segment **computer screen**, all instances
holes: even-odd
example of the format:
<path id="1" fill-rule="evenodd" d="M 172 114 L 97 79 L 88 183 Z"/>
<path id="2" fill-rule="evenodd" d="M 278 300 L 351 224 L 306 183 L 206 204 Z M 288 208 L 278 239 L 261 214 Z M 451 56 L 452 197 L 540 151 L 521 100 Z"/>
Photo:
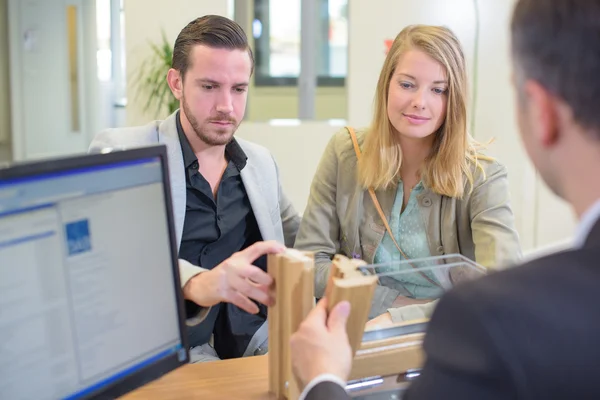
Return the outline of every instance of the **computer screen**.
<path id="1" fill-rule="evenodd" d="M 123 393 L 186 362 L 188 358 L 183 325 L 183 311 L 172 224 L 171 208 L 164 146 L 102 155 L 91 155 L 19 166 L 0 171 L 0 399 L 76 399 L 94 397 L 111 389 L 113 394 Z"/>

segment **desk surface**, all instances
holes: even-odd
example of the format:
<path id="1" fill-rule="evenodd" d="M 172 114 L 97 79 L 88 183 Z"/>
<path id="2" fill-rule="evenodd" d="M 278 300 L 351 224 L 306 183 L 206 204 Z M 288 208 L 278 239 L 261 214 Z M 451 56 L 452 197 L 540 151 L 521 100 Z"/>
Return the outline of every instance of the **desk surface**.
<path id="1" fill-rule="evenodd" d="M 252 357 L 221 361 L 185 365 L 158 379 L 121 398 L 121 400 L 140 400 L 201 399 L 235 399 L 270 400 L 276 398 L 268 394 L 268 356 L 263 356 Z"/>

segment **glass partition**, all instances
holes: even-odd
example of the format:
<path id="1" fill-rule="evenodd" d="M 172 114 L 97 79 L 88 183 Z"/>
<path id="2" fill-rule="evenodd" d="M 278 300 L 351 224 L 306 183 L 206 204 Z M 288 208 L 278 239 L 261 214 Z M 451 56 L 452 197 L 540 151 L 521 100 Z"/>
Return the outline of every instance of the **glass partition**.
<path id="1" fill-rule="evenodd" d="M 364 275 L 378 276 L 378 283 L 373 298 L 369 318 L 363 336 L 361 348 L 356 352 L 354 369 L 360 358 L 372 367 L 366 368 L 362 365 L 363 374 L 351 378 L 346 387 L 351 398 L 362 400 L 400 399 L 412 380 L 419 376 L 423 358 L 421 347 L 428 320 L 432 314 L 440 297 L 450 289 L 465 282 L 480 278 L 486 274 L 487 270 L 464 256 L 456 254 L 402 261 L 385 264 L 367 265 L 359 268 Z M 398 373 L 383 373 L 379 366 L 391 362 Z"/>
<path id="2" fill-rule="evenodd" d="M 403 331 L 415 333 L 415 329 L 423 331 L 426 325 L 426 320 L 431 316 L 439 298 L 448 290 L 461 283 L 478 278 L 486 274 L 486 269 L 469 259 L 459 254 L 453 254 L 410 260 L 405 260 L 389 263 L 368 265 L 360 268 L 364 275 L 376 275 L 378 279 L 378 285 L 375 290 L 368 321 L 366 326 L 364 340 L 373 340 L 396 335 Z M 403 326 L 402 330 L 385 330 L 395 326 Z M 415 322 L 414 326 L 409 323 Z"/>

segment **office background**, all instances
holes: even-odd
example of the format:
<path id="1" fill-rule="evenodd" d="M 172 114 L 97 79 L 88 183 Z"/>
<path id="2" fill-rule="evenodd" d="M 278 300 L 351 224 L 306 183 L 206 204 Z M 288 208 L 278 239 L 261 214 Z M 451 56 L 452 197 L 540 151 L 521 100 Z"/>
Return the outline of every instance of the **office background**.
<path id="1" fill-rule="evenodd" d="M 144 96 L 136 96 L 134 81 L 152 53 L 151 43 L 161 45 L 163 34 L 171 46 L 182 27 L 195 17 L 206 14 L 222 14 L 240 22 L 251 39 L 257 59 L 256 73 L 250 88 L 246 118 L 238 131 L 238 135 L 269 147 L 279 164 L 284 188 L 300 212 L 304 209 L 312 177 L 325 146 L 332 134 L 346 124 L 360 127 L 369 123 L 374 90 L 386 50 L 386 45 L 407 23 L 445 24 L 455 31 L 463 43 L 469 69 L 472 103 L 470 113 L 472 134 L 481 142 L 496 139 L 488 151 L 508 167 L 512 201 L 523 246 L 526 252 L 566 246 L 571 240 L 576 222 L 570 209 L 547 189 L 528 161 L 517 132 L 513 91 L 510 83 L 509 22 L 514 0 L 491 1 L 479 0 L 378 0 L 374 2 L 359 0 L 307 0 L 313 10 L 307 14 L 300 0 L 0 0 L 0 160 L 21 160 L 84 152 L 94 134 L 103 128 L 141 124 L 168 116 L 168 109 L 143 111 Z M 299 65 L 309 63 L 317 78 L 314 87 L 298 86 Z M 314 41 L 313 51 L 302 59 L 302 39 Z M 309 118 L 299 118 L 307 108 Z"/>

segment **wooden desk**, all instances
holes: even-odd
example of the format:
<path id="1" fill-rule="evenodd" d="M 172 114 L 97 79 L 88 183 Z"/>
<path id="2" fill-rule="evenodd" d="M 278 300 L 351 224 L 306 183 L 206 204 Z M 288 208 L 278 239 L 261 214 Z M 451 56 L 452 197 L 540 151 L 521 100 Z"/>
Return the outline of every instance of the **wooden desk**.
<path id="1" fill-rule="evenodd" d="M 220 399 L 275 400 L 275 396 L 268 393 L 268 355 L 185 365 L 155 381 L 148 384 L 127 395 L 123 396 L 120 400 L 164 400 L 197 399 L 207 400 Z M 394 338 L 389 338 L 363 345 L 363 348 L 395 344 L 405 344 L 397 348 L 388 350 L 380 355 L 368 354 L 355 358 L 351 374 L 351 380 L 366 376 L 398 374 L 421 366 L 424 358 L 421 346 L 423 333 L 417 333 Z"/>
<path id="2" fill-rule="evenodd" d="M 230 360 L 185 365 L 155 381 L 146 385 L 127 395 L 123 396 L 120 400 L 140 400 L 201 399 L 205 400 L 216 399 L 234 399 L 271 400 L 275 397 L 268 394 L 268 356 L 257 356 Z"/>

